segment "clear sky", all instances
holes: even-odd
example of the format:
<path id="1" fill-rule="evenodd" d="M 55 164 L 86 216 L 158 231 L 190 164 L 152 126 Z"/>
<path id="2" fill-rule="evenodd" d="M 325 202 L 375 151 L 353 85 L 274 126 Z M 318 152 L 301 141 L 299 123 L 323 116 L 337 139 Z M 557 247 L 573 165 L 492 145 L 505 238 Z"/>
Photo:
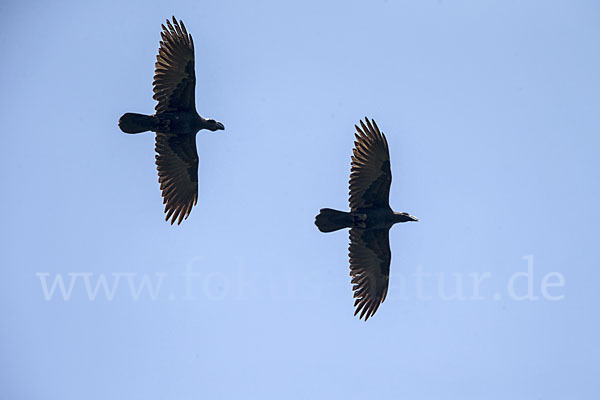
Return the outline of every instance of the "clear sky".
<path id="1" fill-rule="evenodd" d="M 47 1 L 5 1 L 0 4 L 2 158 L 0 324 L 0 398 L 5 399 L 539 399 L 592 398 L 600 392 L 598 330 L 600 132 L 600 6 L 595 1 L 254 1 Z M 166 224 L 154 163 L 154 134 L 124 135 L 116 123 L 126 111 L 152 113 L 154 106 L 151 85 L 161 23 L 173 14 L 184 21 L 196 44 L 197 106 L 200 114 L 224 122 L 225 132 L 198 134 L 200 192 L 198 204 L 180 227 Z M 347 253 L 348 232 L 321 234 L 312 223 L 320 207 L 346 209 L 353 125 L 365 116 L 373 117 L 389 138 L 393 179 L 390 198 L 392 208 L 419 216 L 420 222 L 397 225 L 391 230 L 392 270 L 389 294 L 375 316 L 366 323 L 354 317 Z"/>

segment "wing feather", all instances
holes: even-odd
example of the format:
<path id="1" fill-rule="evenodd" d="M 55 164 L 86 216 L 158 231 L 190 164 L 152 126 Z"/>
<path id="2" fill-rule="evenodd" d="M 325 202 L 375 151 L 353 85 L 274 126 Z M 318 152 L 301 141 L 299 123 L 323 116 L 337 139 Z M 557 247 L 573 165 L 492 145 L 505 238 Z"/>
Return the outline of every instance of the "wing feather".
<path id="1" fill-rule="evenodd" d="M 355 315 L 360 314 L 359 318 L 367 320 L 376 312 L 380 304 L 384 301 L 387 294 L 389 279 L 389 272 L 391 260 L 391 253 L 389 245 L 389 229 L 369 229 L 351 228 L 350 233 L 350 241 L 349 250 L 351 283 L 353 287 L 355 302 Z"/>
<path id="2" fill-rule="evenodd" d="M 356 139 L 352 159 L 349 186 L 349 203 L 352 211 L 369 208 L 389 208 L 389 193 L 392 179 L 388 144 L 384 134 L 379 129 L 374 120 L 372 122 L 365 118 L 366 124 L 361 120 L 360 127 L 356 125 Z"/>
<path id="3" fill-rule="evenodd" d="M 156 162 L 163 199 L 165 206 L 166 220 L 170 220 L 172 225 L 176 220 L 179 225 L 190 213 L 193 206 L 197 204 L 198 184 L 198 159 L 195 135 L 180 135 L 168 134 L 157 132 L 156 137 Z"/>
<path id="4" fill-rule="evenodd" d="M 155 73 L 153 82 L 154 98 L 158 102 L 155 108 L 157 114 L 169 112 L 188 111 L 195 111 L 195 87 L 196 81 L 194 68 L 194 47 L 192 37 L 187 31 L 183 22 L 177 20 L 173 16 L 173 24 L 167 19 L 167 26 L 162 25 L 161 40 L 155 68 Z"/>

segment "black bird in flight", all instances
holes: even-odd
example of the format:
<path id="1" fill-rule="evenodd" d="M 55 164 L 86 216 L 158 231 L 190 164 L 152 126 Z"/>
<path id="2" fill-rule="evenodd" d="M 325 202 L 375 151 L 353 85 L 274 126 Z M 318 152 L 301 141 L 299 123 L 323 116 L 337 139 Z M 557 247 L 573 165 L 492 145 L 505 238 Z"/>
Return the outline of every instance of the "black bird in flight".
<path id="1" fill-rule="evenodd" d="M 134 113 L 126 113 L 119 119 L 119 127 L 123 132 L 133 134 L 148 131 L 156 131 L 156 162 L 167 221 L 180 223 L 187 218 L 197 201 L 198 193 L 198 158 L 196 144 L 196 133 L 203 128 L 211 131 L 224 130 L 223 124 L 212 119 L 205 119 L 197 113 L 195 105 L 195 88 L 194 47 L 192 36 L 188 34 L 182 21 L 177 21 L 173 16 L 173 25 L 168 19 L 162 27 L 160 47 L 158 52 L 153 83 L 154 98 L 157 102 L 154 115 L 146 115 Z"/>
<path id="2" fill-rule="evenodd" d="M 345 228 L 350 228 L 350 243 L 349 248 L 350 268 L 356 308 L 354 315 L 360 314 L 359 318 L 365 317 L 365 321 L 375 313 L 379 306 L 385 299 L 388 288 L 391 253 L 389 243 L 389 230 L 395 223 L 419 220 L 407 213 L 394 212 L 389 205 L 389 195 L 392 178 L 388 145 L 385 135 L 380 131 L 374 120 L 370 121 L 365 117 L 366 124 L 360 121 L 361 128 L 355 125 L 356 130 L 349 185 L 349 203 L 351 211 L 347 212 L 323 208 L 316 217 L 315 224 L 321 232 L 331 232 Z"/>

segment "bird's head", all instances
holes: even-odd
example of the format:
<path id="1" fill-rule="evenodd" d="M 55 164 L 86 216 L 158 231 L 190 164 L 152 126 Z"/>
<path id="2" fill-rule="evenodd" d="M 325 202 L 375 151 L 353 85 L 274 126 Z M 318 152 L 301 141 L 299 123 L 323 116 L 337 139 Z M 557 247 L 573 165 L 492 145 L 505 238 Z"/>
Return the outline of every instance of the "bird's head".
<path id="1" fill-rule="evenodd" d="M 211 131 L 224 130 L 224 125 L 221 123 L 213 119 L 206 119 L 205 121 L 206 125 L 206 129 L 210 130 Z"/>
<path id="2" fill-rule="evenodd" d="M 413 221 L 417 222 L 418 220 L 418 218 L 409 214 L 405 212 L 394 212 L 396 222 L 406 222 Z"/>

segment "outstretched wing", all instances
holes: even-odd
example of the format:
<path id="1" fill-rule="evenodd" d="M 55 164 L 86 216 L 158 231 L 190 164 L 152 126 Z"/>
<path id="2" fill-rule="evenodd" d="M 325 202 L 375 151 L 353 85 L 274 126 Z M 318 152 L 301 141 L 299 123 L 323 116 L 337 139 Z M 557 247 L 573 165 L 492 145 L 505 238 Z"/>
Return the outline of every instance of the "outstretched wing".
<path id="1" fill-rule="evenodd" d="M 350 233 L 350 242 L 349 249 L 351 282 L 353 287 L 356 308 L 354 315 L 360 314 L 359 318 L 365 317 L 365 321 L 376 312 L 379 306 L 385 299 L 388 288 L 391 253 L 389 245 L 389 229 L 365 229 L 351 228 Z"/>
<path id="2" fill-rule="evenodd" d="M 370 121 L 365 117 L 366 124 L 360 121 L 361 128 L 355 125 L 357 131 L 355 145 L 353 152 L 349 185 L 349 201 L 352 212 L 360 209 L 376 207 L 381 208 L 389 208 L 389 194 L 392 177 L 390 167 L 390 161 L 388 145 L 385 135 L 381 133 L 374 120 Z"/>
<path id="3" fill-rule="evenodd" d="M 176 220 L 178 224 L 189 215 L 193 206 L 197 204 L 198 188 L 198 159 L 195 135 L 179 135 L 167 134 L 158 132 L 156 136 L 156 162 L 163 199 L 165 206 L 166 220 L 171 219 L 172 225 Z"/>
<path id="4" fill-rule="evenodd" d="M 155 73 L 153 82 L 154 98 L 158 103 L 155 108 L 157 114 L 168 112 L 187 111 L 195 111 L 195 85 L 196 81 L 194 69 L 194 47 L 191 35 L 187 33 L 185 26 L 182 21 L 178 22 L 173 16 L 173 24 L 167 19 L 167 27 L 162 24 L 161 41 L 155 65 Z"/>

